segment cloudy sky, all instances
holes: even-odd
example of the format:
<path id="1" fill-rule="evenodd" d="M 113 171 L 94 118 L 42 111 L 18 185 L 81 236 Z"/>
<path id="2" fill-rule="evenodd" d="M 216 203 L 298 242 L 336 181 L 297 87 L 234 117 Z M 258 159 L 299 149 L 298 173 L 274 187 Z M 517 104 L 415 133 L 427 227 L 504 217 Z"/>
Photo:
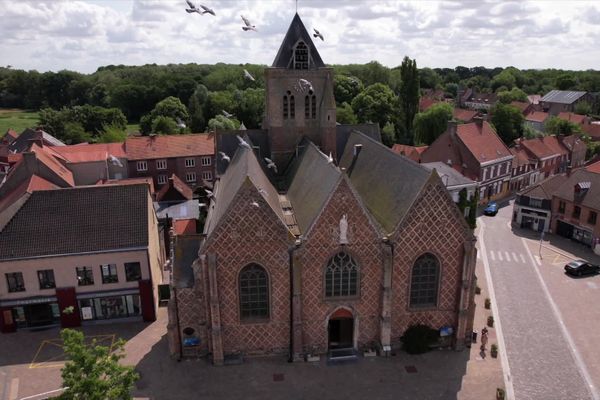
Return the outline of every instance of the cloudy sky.
<path id="1" fill-rule="evenodd" d="M 316 28 L 324 34 L 326 41 L 315 43 L 325 63 L 363 63 L 376 60 L 390 67 L 397 66 L 405 55 L 415 58 L 419 67 L 494 66 L 528 68 L 600 69 L 600 1 L 452 1 L 298 0 L 298 11 L 308 29 Z M 139 65 L 149 63 L 250 63 L 271 64 L 294 13 L 296 0 L 202 0 L 203 4 L 214 9 L 216 16 L 185 13 L 185 0 L 54 0 L 50 1 L 0 0 L 0 65 L 43 71 L 66 69 L 92 73 L 99 66 L 111 64 Z M 257 27 L 259 32 L 243 32 L 240 15 L 247 16 Z"/>

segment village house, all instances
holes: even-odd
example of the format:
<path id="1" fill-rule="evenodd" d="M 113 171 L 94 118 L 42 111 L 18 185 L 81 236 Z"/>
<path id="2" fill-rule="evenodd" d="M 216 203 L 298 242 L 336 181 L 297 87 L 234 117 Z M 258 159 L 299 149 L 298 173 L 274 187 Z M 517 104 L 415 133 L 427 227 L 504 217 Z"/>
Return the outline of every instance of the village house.
<path id="1" fill-rule="evenodd" d="M 549 118 L 550 118 L 550 114 L 540 111 L 533 111 L 526 115 L 525 116 L 524 123 L 523 121 L 524 126 L 528 126 L 537 131 L 541 132 L 545 132 L 545 125 Z"/>
<path id="2" fill-rule="evenodd" d="M 462 123 L 469 123 L 474 122 L 475 118 L 479 116 L 480 116 L 480 112 L 476 110 L 471 110 L 458 108 L 454 108 L 453 111 L 453 119 Z"/>
<path id="3" fill-rule="evenodd" d="M 497 95 L 494 93 L 484 93 L 476 92 L 473 88 L 468 88 L 463 92 L 459 92 L 458 96 L 459 102 L 459 108 L 465 108 L 475 110 L 488 110 L 494 106 L 498 101 Z"/>
<path id="4" fill-rule="evenodd" d="M 512 166 L 512 170 L 510 182 L 510 191 L 512 192 L 521 190 L 535 183 L 539 180 L 539 172 L 537 166 L 537 159 L 531 158 L 527 151 L 521 146 L 518 144 L 511 148 L 510 151 L 514 156 Z"/>
<path id="5" fill-rule="evenodd" d="M 535 111 L 535 105 L 529 102 L 511 101 L 510 105 L 518 109 L 525 116 L 530 113 L 534 111 Z"/>
<path id="6" fill-rule="evenodd" d="M 530 157 L 537 160 L 537 166 L 542 179 L 561 172 L 565 172 L 568 165 L 568 150 L 560 142 L 556 136 L 541 136 L 533 139 L 519 139 L 515 140 L 515 144 L 526 150 Z"/>
<path id="7" fill-rule="evenodd" d="M 421 154 L 426 150 L 428 146 L 414 146 L 398 144 L 394 144 L 391 150 L 396 153 L 404 156 L 418 163 L 421 163 Z"/>
<path id="8" fill-rule="evenodd" d="M 163 282 L 161 269 L 164 261 L 160 246 L 156 218 L 147 184 L 131 185 L 106 185 L 59 189 L 44 187 L 29 194 L 19 207 L 10 207 L 2 212 L 0 217 L 8 221 L 0 232 L 0 328 L 2 332 L 12 332 L 18 329 L 54 325 L 65 327 L 78 326 L 87 321 L 132 317 L 146 321 L 154 321 L 158 300 L 158 285 Z"/>
<path id="9" fill-rule="evenodd" d="M 507 147 L 498 136 L 490 124 L 481 118 L 476 118 L 476 122 L 468 124 L 457 124 L 453 122 L 448 123 L 448 129 L 433 142 L 421 157 L 423 163 L 439 161 L 447 164 L 466 177 L 479 183 L 479 198 L 481 202 L 485 202 L 501 198 L 509 194 L 509 182 L 511 177 L 513 156 Z"/>
<path id="10" fill-rule="evenodd" d="M 216 365 L 254 355 L 282 354 L 290 361 L 328 357 L 355 358 L 358 352 L 373 349 L 387 355 L 400 346 L 400 337 L 413 324 L 425 324 L 440 332 L 439 340 L 460 350 L 471 337 L 474 305 L 476 247 L 473 234 L 438 174 L 396 153 L 379 142 L 378 130 L 367 134 L 357 125 L 336 125 L 336 111 L 333 93 L 333 70 L 325 65 L 299 16 L 295 15 L 272 66 L 266 69 L 266 115 L 262 130 L 217 132 L 217 150 L 225 152 L 230 161 L 219 160 L 219 177 L 209 198 L 208 213 L 199 245 L 174 237 L 172 300 L 169 304 L 168 338 L 171 355 L 178 358 L 190 353 L 210 356 Z M 313 85 L 300 86 L 299 79 L 309 80 Z M 180 243 L 188 253 L 178 248 Z"/>
<path id="11" fill-rule="evenodd" d="M 552 198 L 555 191 L 565 182 L 567 178 L 566 174 L 560 174 L 549 177 L 538 183 L 519 192 L 516 197 L 513 208 L 513 222 L 522 228 L 529 229 L 540 232 L 547 232 L 551 230 L 552 202 Z"/>
<path id="12" fill-rule="evenodd" d="M 421 164 L 426 168 L 430 170 L 435 169 L 455 203 L 459 204 L 460 200 L 460 192 L 464 190 L 466 200 L 471 200 L 476 193 L 478 193 L 478 184 L 476 181 L 468 179 L 453 168 L 442 162 L 432 162 Z M 466 217 L 469 213 L 469 208 L 468 207 L 463 211 Z"/>
<path id="13" fill-rule="evenodd" d="M 557 115 L 562 112 L 574 112 L 577 104 L 581 102 L 585 102 L 592 103 L 592 98 L 590 93 L 582 91 L 574 91 L 552 90 L 540 99 L 540 105 L 543 111 L 548 113 L 551 115 Z"/>
<path id="14" fill-rule="evenodd" d="M 55 147 L 51 149 L 60 156 L 59 160 L 72 172 L 76 186 L 85 185 L 92 185 L 101 180 L 124 179 L 128 177 L 127 164 L 127 156 L 125 153 L 123 143 L 109 143 L 107 144 L 83 144 Z"/>

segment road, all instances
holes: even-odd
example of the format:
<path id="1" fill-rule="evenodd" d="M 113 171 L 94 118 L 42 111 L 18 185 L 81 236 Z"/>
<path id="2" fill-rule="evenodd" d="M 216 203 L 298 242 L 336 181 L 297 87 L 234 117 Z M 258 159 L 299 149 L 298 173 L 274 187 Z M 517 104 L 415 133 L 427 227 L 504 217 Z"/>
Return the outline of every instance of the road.
<path id="1" fill-rule="evenodd" d="M 512 209 L 512 205 L 501 208 L 496 217 L 483 217 L 478 218 L 479 232 L 479 260 L 485 264 L 493 286 L 494 314 L 501 324 L 499 342 L 501 352 L 505 350 L 504 371 L 510 392 L 514 391 L 514 398 L 521 400 L 532 399 L 589 399 L 598 400 L 598 394 L 592 377 L 579 350 L 579 345 L 572 335 L 573 326 L 566 325 L 562 315 L 570 310 L 564 310 L 563 303 L 555 301 L 556 294 L 548 288 L 545 277 L 548 261 L 534 254 L 536 246 L 512 230 L 510 224 Z M 581 304 L 580 314 L 585 316 L 585 307 L 592 307 L 593 303 Z M 560 286 L 551 286 L 553 291 L 560 290 Z M 570 279 L 563 274 L 559 279 Z M 555 274 L 558 267 L 552 266 Z"/>

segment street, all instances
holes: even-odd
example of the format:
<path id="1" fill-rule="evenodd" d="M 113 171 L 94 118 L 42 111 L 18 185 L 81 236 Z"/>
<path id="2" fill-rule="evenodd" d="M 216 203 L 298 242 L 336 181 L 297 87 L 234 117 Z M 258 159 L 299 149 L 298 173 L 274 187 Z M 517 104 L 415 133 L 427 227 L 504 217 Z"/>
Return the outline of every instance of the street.
<path id="1" fill-rule="evenodd" d="M 495 217 L 482 216 L 478 219 L 479 233 L 479 261 L 483 263 L 493 286 L 490 296 L 498 333 L 500 353 L 504 352 L 503 368 L 509 397 L 514 393 L 515 399 L 599 399 L 598 392 L 600 385 L 600 367 L 596 361 L 600 351 L 592 342 L 596 332 L 600 329 L 600 320 L 594 307 L 600 299 L 600 275 L 574 279 L 564 274 L 563 266 L 574 257 L 569 253 L 555 249 L 554 244 L 573 246 L 570 242 L 549 235 L 551 242 L 544 242 L 544 246 L 540 246 L 539 234 L 511 227 L 512 203 L 500 209 Z M 591 261 L 598 262 L 591 251 L 576 245 L 575 249 Z"/>

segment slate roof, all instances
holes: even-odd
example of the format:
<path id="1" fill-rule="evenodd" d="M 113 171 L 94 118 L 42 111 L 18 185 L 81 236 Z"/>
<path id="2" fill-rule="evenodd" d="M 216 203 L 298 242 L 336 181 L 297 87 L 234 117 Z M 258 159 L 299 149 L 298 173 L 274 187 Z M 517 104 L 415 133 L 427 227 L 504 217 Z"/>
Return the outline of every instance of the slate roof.
<path id="1" fill-rule="evenodd" d="M 535 185 L 525 189 L 518 193 L 519 195 L 524 196 L 531 197 L 539 199 L 544 199 L 551 200 L 553 195 L 555 191 L 561 187 L 567 179 L 566 174 L 558 174 L 550 177 L 540 182 Z"/>
<path id="2" fill-rule="evenodd" d="M 125 152 L 128 159 L 133 161 L 140 160 L 186 157 L 207 155 L 214 155 L 214 135 L 210 134 L 188 134 L 184 135 L 162 135 L 138 137 L 132 137 L 125 140 Z"/>
<path id="3" fill-rule="evenodd" d="M 103 251 L 143 247 L 148 246 L 148 187 L 144 184 L 138 185 L 109 185 L 81 187 L 33 192 L 27 201 L 0 233 L 0 259 L 8 259 Z"/>
<path id="4" fill-rule="evenodd" d="M 217 130 L 215 134 L 216 138 L 216 167 L 217 175 L 222 175 L 230 164 L 222 159 L 218 152 L 222 152 L 231 158 L 234 156 L 239 146 L 239 142 L 236 136 L 244 137 L 248 136 L 253 146 L 258 147 L 258 157 L 267 157 L 270 153 L 268 142 L 268 130 L 254 129 L 249 130 L 245 129 L 240 129 L 236 130 Z"/>
<path id="5" fill-rule="evenodd" d="M 9 145 L 9 149 L 14 152 L 20 153 L 28 150 L 34 140 L 42 140 L 43 144 L 50 146 L 65 146 L 65 144 L 53 136 L 46 132 L 41 130 L 35 130 L 27 128 Z"/>
<path id="6" fill-rule="evenodd" d="M 492 127 L 486 120 L 480 126 L 475 122 L 467 124 L 458 124 L 456 132 L 457 136 L 473 156 L 481 163 L 485 163 L 494 160 L 503 158 L 511 155 L 510 151 L 498 136 Z"/>
<path id="7" fill-rule="evenodd" d="M 548 102 L 566 104 L 572 104 L 587 93 L 583 91 L 568 91 L 556 90 L 551 90 L 539 100 L 543 102 Z"/>
<path id="8" fill-rule="evenodd" d="M 340 124 L 336 125 L 336 150 L 338 157 L 338 161 L 343 152 L 347 141 L 349 137 L 352 132 L 359 132 L 372 139 L 378 142 L 381 142 L 381 136 L 378 124 L 368 123 L 363 124 Z"/>
<path id="9" fill-rule="evenodd" d="M 321 68 L 325 66 L 312 40 L 312 36 L 307 31 L 302 21 L 296 12 L 273 63 L 271 67 L 284 68 L 289 68 L 293 52 L 293 48 L 300 39 L 307 45 L 310 55 L 310 64 L 309 68 Z"/>
<path id="10" fill-rule="evenodd" d="M 153 206 L 159 219 L 164 219 L 168 217 L 176 220 L 181 219 L 199 219 L 199 200 L 189 200 L 187 201 L 175 203 L 171 202 L 154 202 Z"/>
<path id="11" fill-rule="evenodd" d="M 395 153 L 384 145 L 354 130 L 349 137 L 339 163 L 340 167 L 345 168 L 351 183 L 362 199 L 369 212 L 385 231 L 392 232 L 404 217 L 426 183 L 432 173 L 420 165 L 406 158 Z M 357 158 L 353 156 L 355 144 L 362 144 L 362 149 Z"/>
<path id="12" fill-rule="evenodd" d="M 595 173 L 584 169 L 577 169 L 571 173 L 571 174 L 559 188 L 553 193 L 556 197 L 582 205 L 596 210 L 600 210 L 600 174 Z M 575 199 L 574 188 L 576 184 L 588 182 L 590 187 L 585 194 L 578 196 L 576 202 Z"/>
<path id="13" fill-rule="evenodd" d="M 474 185 L 478 182 L 476 182 L 467 178 L 453 168 L 446 164 L 442 162 L 432 162 L 428 163 L 422 163 L 421 165 L 431 171 L 434 169 L 436 170 L 442 181 L 447 188 L 451 188 L 455 186 Z"/>
<path id="14" fill-rule="evenodd" d="M 201 235 L 177 235 L 175 241 L 173 267 L 173 284 L 175 288 L 190 288 L 194 286 L 194 277 L 192 265 L 198 257 L 198 252 L 201 241 Z"/>
<path id="15" fill-rule="evenodd" d="M 341 178 L 341 171 L 332 163 L 328 163 L 328 156 L 324 154 L 311 142 L 307 141 L 307 145 L 301 157 L 296 170 L 293 176 L 291 185 L 287 193 L 288 198 L 292 204 L 297 222 L 301 232 L 305 234 L 321 211 L 332 193 L 338 185 Z"/>
<path id="16" fill-rule="evenodd" d="M 64 146 L 53 148 L 54 151 L 59 154 L 70 163 L 101 162 L 106 162 L 106 161 L 110 155 L 119 158 L 127 158 L 124 143 L 109 143 L 103 144 L 100 143 L 96 144 L 84 144 Z"/>

